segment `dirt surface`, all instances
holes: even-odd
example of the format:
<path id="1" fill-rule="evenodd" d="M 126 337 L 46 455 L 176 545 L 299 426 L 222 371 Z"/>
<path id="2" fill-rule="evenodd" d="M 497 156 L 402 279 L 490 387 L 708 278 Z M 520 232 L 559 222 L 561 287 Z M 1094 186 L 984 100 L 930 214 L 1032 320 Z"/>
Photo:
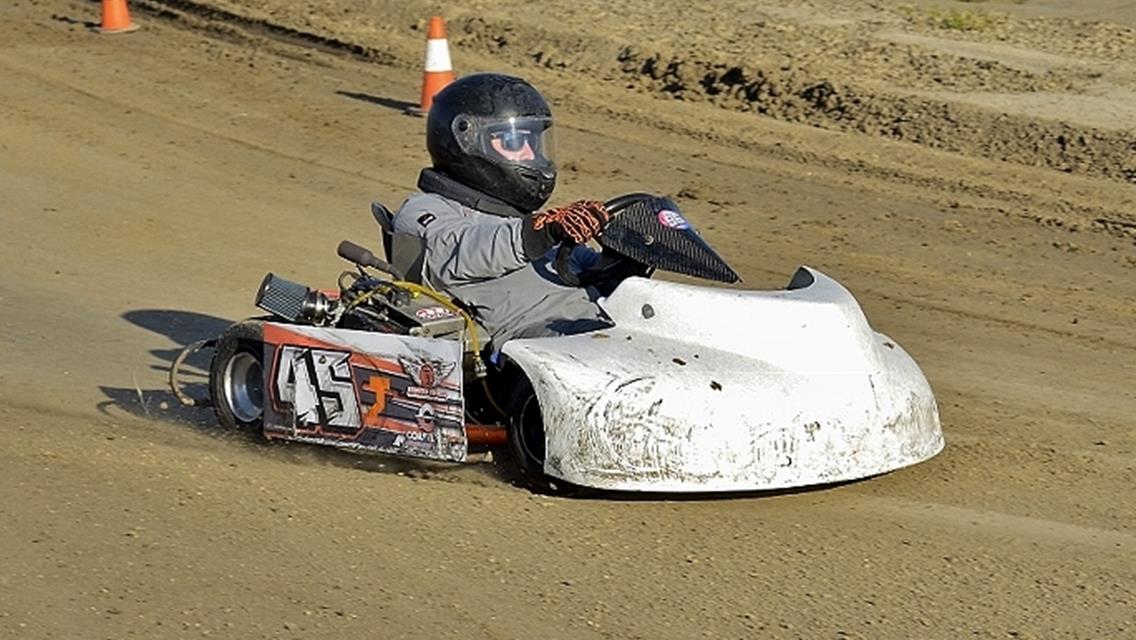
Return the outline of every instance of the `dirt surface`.
<path id="1" fill-rule="evenodd" d="M 342 269 L 333 249 L 342 238 L 377 244 L 367 205 L 373 198 L 397 206 L 423 165 L 422 122 L 401 113 L 417 96 L 427 2 L 382 0 L 137 0 L 130 4 L 142 30 L 123 36 L 94 35 L 99 3 L 77 0 L 11 0 L 0 7 L 0 429 L 0 638 L 226 637 L 867 638 L 1121 638 L 1136 634 L 1136 209 L 1133 139 L 1133 4 L 1117 2 L 1025 3 L 720 2 L 707 20 L 691 20 L 688 2 L 579 0 L 561 5 L 485 0 L 447 10 L 458 71 L 491 68 L 523 73 L 551 96 L 559 121 L 563 179 L 553 201 L 647 190 L 676 194 L 687 215 L 755 289 L 779 288 L 802 262 L 832 274 L 857 295 L 873 325 L 903 343 L 925 370 L 940 403 L 948 449 L 925 464 L 866 481 L 815 491 L 715 500 L 571 500 L 536 496 L 514 485 L 507 466 L 428 467 L 301 446 L 272 446 L 219 432 L 208 410 L 177 407 L 164 383 L 179 348 L 253 312 L 251 296 L 264 271 L 326 287 Z"/>

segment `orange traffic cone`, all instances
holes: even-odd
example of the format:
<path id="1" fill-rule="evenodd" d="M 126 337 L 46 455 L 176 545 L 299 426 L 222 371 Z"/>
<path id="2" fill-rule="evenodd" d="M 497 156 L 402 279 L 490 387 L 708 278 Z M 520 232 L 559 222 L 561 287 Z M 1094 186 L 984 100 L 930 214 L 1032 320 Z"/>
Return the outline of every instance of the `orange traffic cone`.
<path id="1" fill-rule="evenodd" d="M 427 114 L 437 93 L 454 80 L 454 75 L 450 58 L 444 21 L 441 16 L 434 16 L 430 18 L 427 33 L 427 41 L 425 65 L 420 104 L 408 110 L 412 114 L 421 116 Z"/>
<path id="2" fill-rule="evenodd" d="M 102 21 L 99 30 L 103 34 L 122 33 L 129 32 L 138 29 L 138 25 L 133 22 L 130 17 L 127 5 L 127 0 L 103 0 L 102 5 Z"/>

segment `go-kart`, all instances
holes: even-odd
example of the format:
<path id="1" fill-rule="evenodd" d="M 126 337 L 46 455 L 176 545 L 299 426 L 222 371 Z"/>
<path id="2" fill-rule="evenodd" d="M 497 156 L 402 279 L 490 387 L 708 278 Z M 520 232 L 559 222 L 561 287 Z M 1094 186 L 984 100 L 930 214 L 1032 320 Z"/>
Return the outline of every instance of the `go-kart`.
<path id="1" fill-rule="evenodd" d="M 516 339 L 494 346 L 461 302 L 410 278 L 392 235 L 391 212 L 376 202 L 371 209 L 383 230 L 384 260 L 345 240 L 338 253 L 356 267 L 340 275 L 338 289 L 321 292 L 268 273 L 256 294 L 256 305 L 271 315 L 235 323 L 217 338 L 190 345 L 171 369 L 170 384 L 182 402 L 193 403 L 178 387 L 178 367 L 190 352 L 206 346 L 214 349 L 209 378 L 210 398 L 222 426 L 257 431 L 269 438 L 322 444 L 368 452 L 458 462 L 473 459 L 471 451 L 507 445 L 524 479 L 539 491 L 581 487 L 617 491 L 682 492 L 758 491 L 842 482 L 876 475 L 927 460 L 944 447 L 936 401 L 920 368 L 894 340 L 872 330 L 853 296 L 834 280 L 813 269 L 800 266 L 784 290 L 760 291 L 696 286 L 650 278 L 657 269 L 730 284 L 741 279 L 687 221 L 671 198 L 633 193 L 608 202 L 613 217 L 597 240 L 603 251 L 596 267 L 579 275 L 570 269 L 571 245 L 559 248 L 554 267 L 569 284 L 596 287 L 611 327 L 569 336 Z"/>

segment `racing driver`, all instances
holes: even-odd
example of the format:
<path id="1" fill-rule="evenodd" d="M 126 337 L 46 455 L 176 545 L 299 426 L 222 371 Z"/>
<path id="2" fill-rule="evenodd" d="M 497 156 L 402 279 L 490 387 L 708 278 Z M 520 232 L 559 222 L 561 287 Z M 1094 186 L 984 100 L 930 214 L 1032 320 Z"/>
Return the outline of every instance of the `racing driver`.
<path id="1" fill-rule="evenodd" d="M 592 288 L 567 286 L 553 267 L 556 246 L 566 240 L 582 245 L 599 234 L 610 216 L 603 203 L 587 199 L 540 212 L 555 187 L 557 175 L 554 153 L 553 118 L 547 101 L 531 84 L 520 78 L 494 73 L 480 73 L 459 78 L 436 95 L 427 118 L 426 145 L 433 165 L 421 171 L 417 184 L 419 191 L 409 196 L 394 216 L 394 262 L 412 279 L 444 292 L 463 304 L 489 333 L 496 349 L 510 338 L 570 334 L 610 326 L 595 301 L 599 294 Z M 599 255 L 584 245 L 573 250 L 572 267 L 581 272 L 594 264 Z M 410 252 L 400 252 L 399 247 L 414 247 Z"/>

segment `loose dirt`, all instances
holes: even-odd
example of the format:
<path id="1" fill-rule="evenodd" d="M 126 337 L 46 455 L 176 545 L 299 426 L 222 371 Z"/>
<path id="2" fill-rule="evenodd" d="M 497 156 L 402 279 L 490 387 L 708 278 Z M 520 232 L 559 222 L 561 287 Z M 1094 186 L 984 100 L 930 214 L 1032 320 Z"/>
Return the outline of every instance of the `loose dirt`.
<path id="1" fill-rule="evenodd" d="M 445 8 L 458 72 L 490 68 L 524 74 L 548 94 L 558 117 L 564 176 L 554 202 L 643 190 L 667 192 L 752 288 L 777 289 L 802 262 L 836 277 L 858 297 L 873 325 L 903 344 L 923 367 L 939 399 L 948 449 L 926 464 L 858 483 L 812 491 L 714 500 L 571 500 L 536 496 L 515 485 L 507 465 L 427 466 L 300 446 L 274 446 L 220 432 L 208 410 L 180 407 L 165 387 L 166 371 L 181 347 L 253 312 L 251 296 L 264 271 L 327 287 L 343 267 L 333 249 L 343 237 L 378 246 L 367 206 L 373 198 L 397 206 L 425 164 L 421 122 L 401 112 L 417 99 L 427 2 L 375 0 L 137 0 L 129 4 L 142 30 L 123 36 L 94 35 L 99 4 L 83 0 L 15 0 L 0 7 L 0 415 L 0 636 L 19 638 L 229 637 L 878 638 L 1125 638 L 1136 632 L 1136 421 L 1136 196 L 1131 95 L 1136 91 L 1132 3 L 972 2 L 719 2 L 710 9 L 670 1 L 560 4 L 486 0 Z M 189 392 L 201 394 L 204 361 L 191 361 Z"/>

